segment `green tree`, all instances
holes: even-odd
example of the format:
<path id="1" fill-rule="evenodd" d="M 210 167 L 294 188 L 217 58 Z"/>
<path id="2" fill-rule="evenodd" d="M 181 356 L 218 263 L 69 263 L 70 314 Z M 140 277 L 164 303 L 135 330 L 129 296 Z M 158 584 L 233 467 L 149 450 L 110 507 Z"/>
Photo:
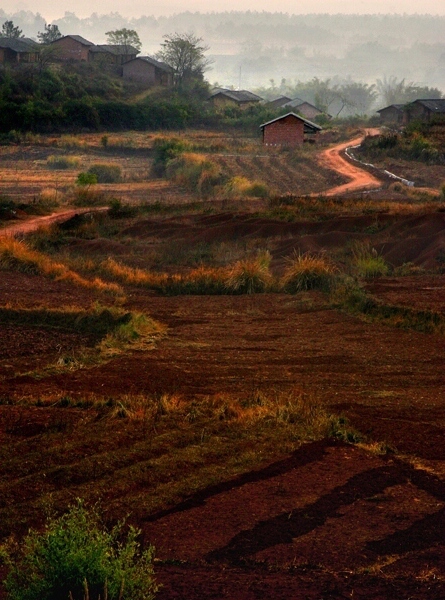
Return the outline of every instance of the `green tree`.
<path id="1" fill-rule="evenodd" d="M 204 56 L 209 47 L 203 44 L 203 40 L 190 33 L 186 34 L 181 34 L 175 33 L 164 36 L 164 41 L 161 45 L 163 49 L 156 54 L 157 58 L 170 66 L 173 72 L 173 82 L 175 87 L 179 89 L 192 86 L 204 80 L 204 73 L 212 62 Z"/>
<path id="2" fill-rule="evenodd" d="M 131 46 L 140 52 L 142 45 L 138 34 L 135 30 L 124 28 L 121 29 L 106 32 L 107 40 L 107 44 L 115 45 L 124 46 L 127 50 L 126 54 L 130 53 Z"/>
<path id="3" fill-rule="evenodd" d="M 22 35 L 22 31 L 18 26 L 14 26 L 14 24 L 12 20 L 8 20 L 3 23 L 1 33 L 1 37 L 12 38 L 16 38 L 25 37 Z"/>
<path id="4" fill-rule="evenodd" d="M 62 35 L 57 25 L 51 24 L 45 24 L 44 32 L 38 32 L 37 37 L 40 43 L 45 44 L 49 44 L 53 42 L 62 37 Z"/>

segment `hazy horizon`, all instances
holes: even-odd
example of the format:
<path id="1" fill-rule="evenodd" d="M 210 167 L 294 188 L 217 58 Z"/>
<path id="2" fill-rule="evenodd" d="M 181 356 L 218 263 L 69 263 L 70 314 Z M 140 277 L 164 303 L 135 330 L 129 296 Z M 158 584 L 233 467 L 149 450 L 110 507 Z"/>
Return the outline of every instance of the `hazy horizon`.
<path id="1" fill-rule="evenodd" d="M 1 8 L 6 12 L 13 14 L 22 10 L 41 14 L 47 21 L 62 18 L 66 12 L 74 12 L 78 16 L 84 18 L 96 14 L 118 13 L 127 18 L 137 18 L 141 16 L 164 16 L 185 12 L 215 13 L 229 11 L 242 11 L 284 13 L 299 15 L 310 14 L 422 14 L 445 15 L 445 3 L 441 0 L 424 0 L 419 8 L 418 0 L 321 0 L 316 4 L 309 0 L 300 0 L 296 8 L 294 0 L 276 0 L 271 8 L 270 0 L 187 0 L 168 0 L 149 2 L 142 0 L 131 0 L 118 8 L 107 0 L 96 0 L 93 11 L 89 0 L 79 0 L 75 5 L 62 3 L 58 4 L 48 0 L 3 0 Z"/>

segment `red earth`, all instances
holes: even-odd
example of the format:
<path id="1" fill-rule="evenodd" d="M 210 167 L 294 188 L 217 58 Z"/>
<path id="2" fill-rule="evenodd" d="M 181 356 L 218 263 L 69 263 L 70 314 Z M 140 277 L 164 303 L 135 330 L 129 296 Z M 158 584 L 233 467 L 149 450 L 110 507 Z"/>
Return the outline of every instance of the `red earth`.
<path id="1" fill-rule="evenodd" d="M 0 395 L 1 399 L 126 394 L 177 393 L 186 399 L 225 392 L 242 397 L 255 391 L 300 388 L 315 395 L 369 438 L 393 450 L 382 456 L 363 448 L 328 439 L 307 444 L 273 462 L 265 460 L 262 467 L 203 489 L 173 507 L 154 514 L 132 504 L 132 494 L 150 492 L 148 483 L 111 500 L 133 508 L 146 541 L 156 545 L 156 576 L 161 585 L 158 600 L 234 600 L 287 599 L 443 600 L 445 596 L 445 388 L 443 336 L 372 323 L 331 308 L 322 294 L 312 292 L 299 295 L 263 294 L 248 296 L 193 296 L 161 297 L 143 289 L 126 287 L 126 309 L 143 311 L 167 326 L 167 333 L 150 352 L 127 352 L 102 365 L 37 378 L 24 372 L 56 362 L 58 354 L 90 341 L 75 333 L 54 337 L 46 331 L 25 327 L 0 329 Z M 276 267 L 295 249 L 341 248 L 347 241 L 376 231 L 376 246 L 386 250 L 396 266 L 417 257 L 419 266 L 437 265 L 436 258 L 444 242 L 444 213 L 429 213 L 419 218 L 382 215 L 376 226 L 374 216 L 300 224 L 254 219 L 247 215 L 192 216 L 156 222 L 148 219 L 133 228 L 132 236 L 169 239 L 235 239 L 251 237 L 276 238 L 273 254 Z M 0 280 L 1 305 L 12 303 L 21 307 L 69 305 L 88 307 L 95 298 L 92 292 L 35 276 L 3 271 Z M 368 286 L 371 292 L 386 302 L 445 312 L 444 275 L 377 279 Z M 23 456 L 43 446 L 52 409 L 12 407 L 5 402 L 0 407 L 0 438 L 2 445 Z M 44 465 L 33 474 L 14 475 L 15 491 L 2 501 L 24 506 L 37 500 L 46 483 Z M 10 484 L 12 475 L 0 465 L 0 490 Z M 99 463 L 106 460 L 106 450 L 98 446 L 90 455 Z M 20 410 L 20 422 L 11 434 L 11 411 Z M 75 482 L 70 482 L 72 495 L 79 493 Z M 73 409 L 71 419 L 80 419 Z"/>

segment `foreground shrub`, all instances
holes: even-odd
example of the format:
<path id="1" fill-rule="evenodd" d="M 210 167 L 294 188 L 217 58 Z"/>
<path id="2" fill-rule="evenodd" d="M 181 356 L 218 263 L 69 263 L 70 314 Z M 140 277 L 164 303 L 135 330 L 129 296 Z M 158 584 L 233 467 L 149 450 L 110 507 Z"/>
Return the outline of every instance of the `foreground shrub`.
<path id="1" fill-rule="evenodd" d="M 178 138 L 173 138 L 159 137 L 154 140 L 153 148 L 154 150 L 154 159 L 153 168 L 155 175 L 162 176 L 165 174 L 168 163 L 185 151 L 190 148 L 190 145 L 185 141 Z"/>
<path id="2" fill-rule="evenodd" d="M 269 251 L 259 253 L 256 258 L 247 259 L 239 261 L 233 265 L 228 272 L 226 282 L 226 286 L 229 292 L 233 293 L 246 294 L 259 293 L 267 291 L 272 285 L 272 276 L 269 269 L 271 257 Z"/>
<path id="3" fill-rule="evenodd" d="M 292 293 L 314 289 L 328 290 L 330 286 L 337 269 L 322 256 L 315 256 L 308 254 L 298 254 L 288 259 L 287 266 L 281 281 L 281 284 L 285 292 Z"/>
<path id="4" fill-rule="evenodd" d="M 20 545 L 11 543 L 5 548 L 6 560 L 10 570 L 4 584 L 11 600 L 53 600 L 89 598 L 93 600 L 100 598 L 127 600 L 152 600 L 157 589 L 153 574 L 153 547 L 142 552 L 137 541 L 140 531 L 130 526 L 124 541 L 124 522 L 120 522 L 109 531 L 103 526 L 97 507 L 87 509 L 79 499 L 65 514 L 58 518 L 49 518 L 43 533 L 31 530 Z"/>

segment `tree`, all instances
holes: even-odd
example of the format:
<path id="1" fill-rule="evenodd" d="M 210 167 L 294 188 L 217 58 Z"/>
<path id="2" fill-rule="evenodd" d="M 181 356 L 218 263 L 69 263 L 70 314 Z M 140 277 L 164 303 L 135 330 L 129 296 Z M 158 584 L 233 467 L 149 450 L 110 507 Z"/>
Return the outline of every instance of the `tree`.
<path id="1" fill-rule="evenodd" d="M 202 44 L 203 40 L 190 33 L 186 34 L 181 34 L 176 33 L 164 36 L 164 41 L 161 45 L 163 49 L 156 54 L 157 58 L 170 66 L 173 72 L 173 82 L 175 87 L 179 89 L 189 87 L 198 82 L 202 82 L 204 78 L 204 73 L 211 63 L 205 56 L 205 52 L 209 49 L 208 46 Z"/>
<path id="2" fill-rule="evenodd" d="M 14 26 L 14 24 L 12 20 L 8 20 L 3 23 L 1 33 L 1 37 L 12 38 L 16 38 L 25 37 L 22 35 L 22 31 L 18 26 Z"/>
<path id="3" fill-rule="evenodd" d="M 37 37 L 41 44 L 49 44 L 53 42 L 62 37 L 62 35 L 57 25 L 45 24 L 45 32 L 38 32 Z"/>
<path id="4" fill-rule="evenodd" d="M 124 53 L 128 54 L 131 47 L 135 48 L 140 52 L 142 45 L 138 33 L 134 30 L 123 28 L 122 29 L 106 32 L 107 40 L 107 44 L 114 45 L 125 46 L 126 52 Z"/>

